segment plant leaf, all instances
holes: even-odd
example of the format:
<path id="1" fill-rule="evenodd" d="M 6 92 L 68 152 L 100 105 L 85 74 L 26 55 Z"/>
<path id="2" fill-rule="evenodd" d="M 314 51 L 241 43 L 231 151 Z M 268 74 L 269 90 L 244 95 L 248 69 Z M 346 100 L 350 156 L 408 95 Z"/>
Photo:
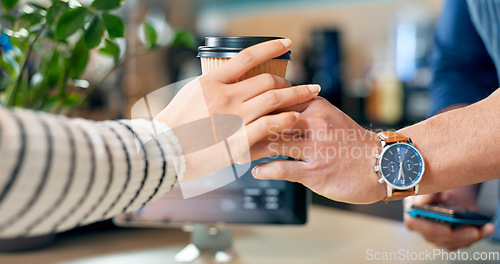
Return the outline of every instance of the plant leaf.
<path id="1" fill-rule="evenodd" d="M 125 26 L 123 20 L 119 17 L 114 15 L 108 14 L 103 14 L 103 16 L 102 17 L 109 36 L 111 38 L 121 38 L 125 36 Z"/>
<path id="2" fill-rule="evenodd" d="M 18 62 L 13 58 L 11 56 L 5 55 L 4 56 L 0 56 L 0 68 L 3 70 L 14 79 L 16 77 L 17 77 L 20 71 L 20 66 Z"/>
<path id="3" fill-rule="evenodd" d="M 116 64 L 118 62 L 120 55 L 120 49 L 118 45 L 110 40 L 106 39 L 105 41 L 105 45 L 100 51 L 102 54 L 110 56 L 114 58 Z"/>
<path id="4" fill-rule="evenodd" d="M 85 97 L 81 94 L 73 92 L 70 92 L 66 97 L 63 103 L 63 106 L 68 108 L 72 108 L 78 105 L 81 101 L 85 99 Z"/>
<path id="5" fill-rule="evenodd" d="M 32 32 L 33 31 L 38 27 L 38 29 L 43 19 L 43 15 L 40 14 L 40 12 L 33 12 L 35 13 L 26 14 L 26 13 L 20 16 L 19 19 L 21 21 L 20 26 Z"/>
<path id="6" fill-rule="evenodd" d="M 2 14 L 4 15 L 0 15 L 0 20 L 2 20 L 7 22 L 11 24 L 15 24 L 17 18 L 14 16 L 10 14 Z"/>
<path id="7" fill-rule="evenodd" d="M 89 58 L 89 51 L 86 46 L 84 38 L 82 38 L 76 44 L 74 48 L 71 56 L 69 62 L 70 77 L 74 79 L 79 79 L 80 77 L 84 72 L 86 68 Z"/>
<path id="8" fill-rule="evenodd" d="M 33 2 L 30 2 L 27 4 L 36 9 L 42 10 L 45 10 L 46 12 L 47 8 L 37 3 Z"/>
<path id="9" fill-rule="evenodd" d="M 153 48 L 157 46 L 157 41 L 158 35 L 156 30 L 153 26 L 149 21 L 145 21 L 144 24 L 144 33 L 146 44 L 148 47 L 149 48 Z"/>
<path id="10" fill-rule="evenodd" d="M 2 4 L 6 10 L 9 10 L 13 8 L 19 1 L 20 0 L 2 0 Z"/>
<path id="11" fill-rule="evenodd" d="M 0 79 L 0 92 L 3 93 L 4 93 L 6 89 L 11 82 L 10 78 L 7 76 L 6 76 Z M 0 97 L 0 106 L 4 106 L 6 104 L 2 101 L 4 101 L 4 98 Z"/>
<path id="12" fill-rule="evenodd" d="M 98 46 L 101 42 L 103 38 L 105 27 L 104 29 L 104 24 L 102 20 L 97 16 L 95 16 L 85 34 L 84 38 L 88 49 L 92 49 Z"/>
<path id="13" fill-rule="evenodd" d="M 55 25 L 60 15 L 69 9 L 69 5 L 65 2 L 57 1 L 55 2 L 54 2 L 52 6 L 48 9 L 46 17 L 46 23 L 49 28 L 52 28 L 53 25 Z"/>
<path id="14" fill-rule="evenodd" d="M 95 8 L 95 9 L 102 10 L 106 11 L 115 9 L 119 7 L 123 4 L 124 1 L 122 0 L 95 0 L 92 4 L 91 6 Z"/>
<path id="15" fill-rule="evenodd" d="M 58 20 L 56 27 L 55 33 L 55 37 L 60 40 L 65 39 L 84 27 L 87 21 L 87 17 L 89 13 L 84 7 L 78 7 L 78 8 L 68 10 L 68 11 L 64 12 Z"/>
<path id="16" fill-rule="evenodd" d="M 186 30 L 177 30 L 175 33 L 170 45 L 177 48 L 183 48 L 194 49 L 196 46 L 196 40 L 193 34 L 190 32 Z"/>
<path id="17" fill-rule="evenodd" d="M 59 104 L 60 106 L 60 101 L 58 97 L 53 96 L 46 99 L 41 110 L 45 112 L 51 112 L 58 108 Z"/>
<path id="18" fill-rule="evenodd" d="M 52 87 L 56 85 L 62 78 L 65 72 L 64 65 L 65 58 L 61 55 L 60 54 L 58 50 L 55 50 L 53 56 L 49 60 L 45 78 L 46 78 L 46 82 L 48 87 Z"/>

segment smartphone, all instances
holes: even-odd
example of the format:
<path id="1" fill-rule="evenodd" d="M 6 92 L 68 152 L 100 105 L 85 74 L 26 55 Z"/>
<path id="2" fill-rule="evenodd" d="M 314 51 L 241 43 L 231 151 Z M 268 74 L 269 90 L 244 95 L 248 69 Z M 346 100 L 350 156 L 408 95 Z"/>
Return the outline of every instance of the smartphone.
<path id="1" fill-rule="evenodd" d="M 454 228 L 462 226 L 474 226 L 479 228 L 488 223 L 491 222 L 491 218 L 482 214 L 472 211 L 467 210 L 463 208 L 457 207 L 452 207 L 444 205 L 430 205 L 418 206 L 414 205 L 406 212 L 411 216 L 417 218 L 423 219 L 434 222 L 448 225 Z"/>

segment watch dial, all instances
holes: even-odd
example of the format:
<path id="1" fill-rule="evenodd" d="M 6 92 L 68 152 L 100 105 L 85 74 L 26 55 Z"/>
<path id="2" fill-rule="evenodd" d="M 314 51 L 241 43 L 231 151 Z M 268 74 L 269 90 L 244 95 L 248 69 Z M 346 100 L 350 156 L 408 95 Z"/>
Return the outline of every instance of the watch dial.
<path id="1" fill-rule="evenodd" d="M 380 163 L 381 174 L 388 182 L 398 187 L 407 187 L 412 185 L 420 179 L 423 173 L 423 169 L 424 167 L 422 158 L 419 152 L 412 145 L 404 143 L 397 143 L 391 145 L 383 152 Z"/>

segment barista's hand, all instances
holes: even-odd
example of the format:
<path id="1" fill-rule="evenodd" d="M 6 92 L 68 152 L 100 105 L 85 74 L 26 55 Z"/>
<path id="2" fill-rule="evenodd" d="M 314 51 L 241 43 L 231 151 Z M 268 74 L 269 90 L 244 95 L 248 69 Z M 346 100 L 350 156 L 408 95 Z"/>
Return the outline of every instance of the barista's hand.
<path id="1" fill-rule="evenodd" d="M 175 97 L 172 102 L 154 119 L 165 123 L 174 130 L 178 127 L 204 118 L 211 117 L 215 114 L 227 114 L 239 117 L 244 128 L 240 130 L 228 140 L 230 144 L 232 159 L 237 161 L 244 154 L 248 152 L 248 148 L 263 138 L 293 126 L 298 120 L 300 115 L 294 111 L 271 115 L 266 115 L 277 109 L 303 103 L 316 97 L 320 89 L 319 85 L 305 85 L 293 87 L 283 78 L 267 74 L 262 74 L 243 81 L 237 82 L 240 77 L 255 66 L 286 53 L 291 48 L 291 41 L 287 39 L 264 42 L 244 50 L 218 68 L 198 78 L 184 87 Z M 189 178 L 198 177 L 229 165 L 231 160 L 227 159 L 226 146 L 222 143 L 220 147 L 208 150 L 186 161 L 188 169 L 199 167 L 199 164 L 207 164 L 205 170 L 196 172 Z M 196 133 L 175 133 L 185 151 L 189 149 L 197 150 L 195 146 L 190 145 L 196 137 Z M 220 130 L 213 127 L 207 127 L 206 129 L 198 128 L 199 132 L 205 131 Z M 223 157 L 226 156 L 226 160 L 217 160 L 217 157 Z"/>
<path id="2" fill-rule="evenodd" d="M 376 161 L 374 155 L 381 147 L 380 140 L 376 134 L 363 128 L 338 109 L 322 98 L 318 98 L 304 104 L 291 108 L 301 113 L 301 119 L 293 129 L 280 136 L 269 137 L 255 145 L 251 150 L 252 159 L 277 155 L 282 155 L 295 158 L 295 161 L 286 161 L 280 160 L 258 165 L 252 173 L 256 179 L 285 180 L 299 182 L 317 193 L 333 200 L 351 203 L 372 203 L 382 200 L 386 194 L 385 185 L 378 183 L 379 176 L 373 170 Z"/>
<path id="3" fill-rule="evenodd" d="M 404 217 L 404 223 L 408 229 L 419 233 L 429 242 L 434 244 L 438 247 L 450 250 L 455 250 L 460 248 L 467 247 L 493 234 L 495 229 L 493 224 L 488 224 L 480 228 L 470 226 L 453 229 L 446 225 L 411 217 L 405 210 Z M 471 210 L 477 210 L 476 204 L 478 187 L 475 185 L 471 185 L 460 188 L 449 190 L 434 194 L 409 197 L 404 199 L 404 208 L 408 209 L 413 205 L 442 204 L 454 206 L 459 206 Z"/>

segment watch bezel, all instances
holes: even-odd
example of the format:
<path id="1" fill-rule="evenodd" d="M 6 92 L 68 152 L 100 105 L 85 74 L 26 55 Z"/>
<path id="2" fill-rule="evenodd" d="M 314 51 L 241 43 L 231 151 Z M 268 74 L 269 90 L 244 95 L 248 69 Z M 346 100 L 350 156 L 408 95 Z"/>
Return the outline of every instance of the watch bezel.
<path id="1" fill-rule="evenodd" d="M 422 155 L 419 151 L 413 144 L 402 142 L 396 142 L 398 143 L 389 144 L 385 146 L 380 155 L 378 162 L 378 166 L 380 175 L 387 185 L 394 189 L 401 190 L 407 190 L 413 188 L 418 185 L 422 178 L 425 172 L 425 163 Z M 419 155 L 422 162 L 422 170 L 417 180 L 416 180 L 410 185 L 402 187 L 400 186 L 395 185 L 389 181 L 387 179 L 382 171 L 382 160 L 387 150 L 396 145 L 403 145 L 407 146 L 412 149 Z"/>

